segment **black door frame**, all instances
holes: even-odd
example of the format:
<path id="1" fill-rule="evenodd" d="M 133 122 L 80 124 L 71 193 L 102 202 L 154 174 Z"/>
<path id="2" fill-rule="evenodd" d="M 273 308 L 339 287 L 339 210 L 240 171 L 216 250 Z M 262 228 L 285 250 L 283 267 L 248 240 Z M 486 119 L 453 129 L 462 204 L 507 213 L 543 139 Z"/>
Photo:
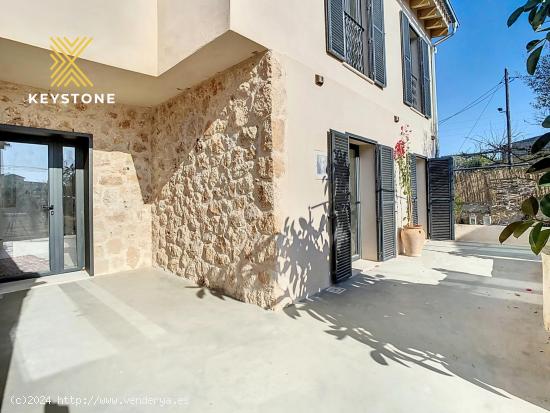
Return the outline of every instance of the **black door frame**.
<path id="1" fill-rule="evenodd" d="M 93 242 L 93 198 L 92 193 L 93 175 L 92 166 L 93 140 L 91 134 L 44 129 L 2 124 L 0 124 L 0 140 L 25 143 L 49 144 L 50 179 L 61 179 L 59 166 L 62 161 L 62 146 L 75 147 L 77 170 L 77 178 L 84 184 L 79 186 L 77 197 L 77 210 L 81 211 L 78 218 L 80 227 L 84 229 L 84 235 L 77 244 L 78 255 L 83 257 L 83 263 L 79 263 L 77 267 L 70 269 L 52 272 L 45 274 L 31 274 L 2 278 L 0 282 L 32 278 L 48 275 L 76 271 L 84 268 L 90 275 L 94 275 Z M 50 242 L 62 242 L 59 236 L 51 238 L 52 228 L 55 224 L 50 223 Z M 63 224 L 61 214 L 56 214 L 53 220 L 58 226 Z M 58 254 L 63 254 L 62 244 L 50 250 L 58 251 Z M 60 263 L 59 255 L 50 260 L 50 265 L 54 262 Z M 61 199 L 59 194 L 54 194 L 57 199 Z M 50 202 L 53 197 L 50 193 Z"/>

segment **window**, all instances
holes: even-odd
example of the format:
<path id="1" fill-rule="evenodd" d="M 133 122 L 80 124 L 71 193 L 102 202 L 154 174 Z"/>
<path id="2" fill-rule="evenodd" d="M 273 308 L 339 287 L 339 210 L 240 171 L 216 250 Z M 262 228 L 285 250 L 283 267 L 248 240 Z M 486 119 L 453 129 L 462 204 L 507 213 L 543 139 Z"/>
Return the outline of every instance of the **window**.
<path id="1" fill-rule="evenodd" d="M 327 51 L 334 56 L 350 65 L 357 70 L 373 79 L 379 86 L 386 86 L 385 47 L 383 0 L 326 0 L 327 20 Z"/>
<path id="2" fill-rule="evenodd" d="M 431 117 L 432 111 L 430 63 L 430 58 L 429 54 L 430 48 L 428 42 L 421 38 L 419 34 L 413 29 L 407 16 L 401 11 L 402 50 L 403 60 L 404 103 L 423 113 L 427 118 Z"/>
<path id="3" fill-rule="evenodd" d="M 362 21 L 361 10 L 361 0 L 345 0 L 345 13 L 352 19 L 360 25 L 361 25 Z"/>

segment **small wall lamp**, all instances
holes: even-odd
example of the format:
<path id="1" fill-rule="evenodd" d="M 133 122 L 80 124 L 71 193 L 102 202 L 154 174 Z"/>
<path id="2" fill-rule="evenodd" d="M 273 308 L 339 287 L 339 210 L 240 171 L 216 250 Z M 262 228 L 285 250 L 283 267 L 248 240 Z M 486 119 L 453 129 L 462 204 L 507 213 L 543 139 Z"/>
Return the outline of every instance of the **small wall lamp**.
<path id="1" fill-rule="evenodd" d="M 324 77 L 322 75 L 316 74 L 315 77 L 315 84 L 318 86 L 323 86 L 324 82 Z"/>

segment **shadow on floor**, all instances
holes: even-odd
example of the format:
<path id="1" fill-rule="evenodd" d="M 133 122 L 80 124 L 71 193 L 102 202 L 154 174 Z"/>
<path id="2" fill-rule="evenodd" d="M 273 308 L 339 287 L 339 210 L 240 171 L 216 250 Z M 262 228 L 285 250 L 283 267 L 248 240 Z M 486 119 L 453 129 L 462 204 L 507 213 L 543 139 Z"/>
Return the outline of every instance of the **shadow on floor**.
<path id="1" fill-rule="evenodd" d="M 45 404 L 44 407 L 44 413 L 69 413 L 69 407 L 64 405 L 60 405 L 56 403 L 52 403 L 50 404 Z"/>
<path id="2" fill-rule="evenodd" d="M 442 280 L 434 285 L 419 284 L 391 279 L 391 274 L 384 273 L 383 266 L 366 275 L 357 276 L 337 286 L 346 290 L 340 294 L 325 292 L 309 300 L 284 310 L 289 317 L 296 318 L 309 316 L 324 324 L 325 332 L 338 340 L 350 338 L 366 345 L 373 360 L 384 366 L 396 363 L 406 368 L 416 365 L 443 376 L 457 376 L 502 397 L 508 397 L 508 393 L 542 407 L 550 409 L 550 334 L 544 331 L 541 318 L 540 292 L 520 291 L 517 285 L 510 286 L 510 278 L 520 278 L 517 274 L 510 276 L 506 262 L 494 261 L 493 277 L 480 277 L 475 275 L 435 269 L 445 274 Z M 541 268 L 539 263 L 523 263 L 523 269 L 529 273 Z M 411 266 L 411 274 L 416 270 Z"/>
<path id="3" fill-rule="evenodd" d="M 14 348 L 15 330 L 17 326 L 21 312 L 24 300 L 28 293 L 28 289 L 7 294 L 0 294 L 0 411 L 2 411 L 2 406 L 10 404 L 9 395 L 5 394 L 6 385 L 12 362 Z"/>

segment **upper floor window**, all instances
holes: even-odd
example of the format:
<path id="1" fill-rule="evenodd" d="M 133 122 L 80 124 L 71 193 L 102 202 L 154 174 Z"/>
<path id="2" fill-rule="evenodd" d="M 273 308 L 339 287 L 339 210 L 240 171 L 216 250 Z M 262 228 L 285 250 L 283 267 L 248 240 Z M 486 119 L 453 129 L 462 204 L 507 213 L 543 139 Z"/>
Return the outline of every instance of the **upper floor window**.
<path id="1" fill-rule="evenodd" d="M 386 86 L 385 44 L 383 0 L 326 0 L 327 20 L 327 51 L 336 57 L 352 66 L 357 70 L 368 76 L 381 86 Z"/>
<path id="2" fill-rule="evenodd" d="M 361 0 L 346 0 L 344 1 L 345 7 L 345 13 L 355 22 L 362 28 L 361 2 Z"/>
<path id="3" fill-rule="evenodd" d="M 402 50 L 403 58 L 403 70 L 404 100 L 405 104 L 414 108 L 422 113 L 427 117 L 431 117 L 432 113 L 430 57 L 429 53 L 430 49 L 428 42 L 423 39 L 412 27 L 408 18 L 402 11 L 401 14 Z"/>

